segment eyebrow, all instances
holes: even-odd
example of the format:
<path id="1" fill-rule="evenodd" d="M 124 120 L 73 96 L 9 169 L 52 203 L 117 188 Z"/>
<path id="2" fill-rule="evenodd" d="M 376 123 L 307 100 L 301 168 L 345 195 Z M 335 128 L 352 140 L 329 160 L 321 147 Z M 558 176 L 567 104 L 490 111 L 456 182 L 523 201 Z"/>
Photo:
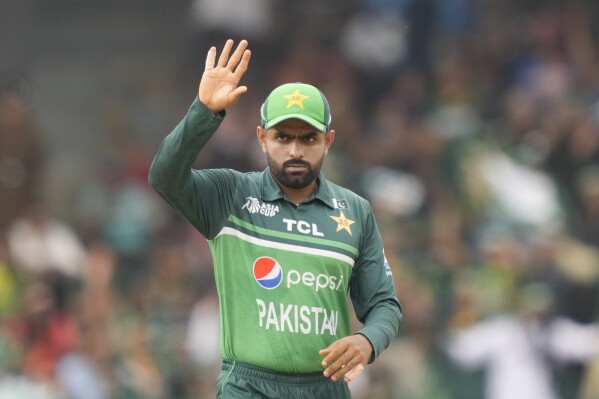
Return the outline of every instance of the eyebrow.
<path id="1" fill-rule="evenodd" d="M 315 131 L 309 131 L 297 134 L 293 134 L 288 132 L 289 131 L 281 130 L 275 130 L 274 133 L 276 136 L 297 137 L 302 138 L 313 137 L 317 137 L 319 133 Z"/>

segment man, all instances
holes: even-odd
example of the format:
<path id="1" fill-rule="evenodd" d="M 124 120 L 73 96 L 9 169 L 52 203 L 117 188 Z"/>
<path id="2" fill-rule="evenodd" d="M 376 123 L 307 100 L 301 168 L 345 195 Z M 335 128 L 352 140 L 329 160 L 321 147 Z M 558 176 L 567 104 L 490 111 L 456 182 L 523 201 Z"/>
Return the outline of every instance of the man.
<path id="1" fill-rule="evenodd" d="M 216 48 L 212 47 L 208 53 L 198 95 L 184 119 L 162 143 L 150 170 L 149 181 L 157 192 L 207 238 L 212 252 L 220 306 L 222 371 L 217 381 L 217 397 L 222 398 L 350 398 L 348 383 L 362 372 L 366 364 L 374 360 L 398 332 L 401 314 L 389 267 L 384 257 L 382 242 L 369 203 L 352 192 L 327 181 L 320 171 L 324 159 L 334 139 L 328 102 L 319 90 L 307 84 L 295 83 L 280 86 L 271 92 L 261 109 L 262 124 L 256 128 L 258 141 L 267 158 L 268 168 L 262 172 L 243 173 L 228 169 L 195 170 L 190 166 L 225 117 L 225 110 L 237 101 L 248 87 L 238 85 L 248 66 L 251 55 L 247 41 L 242 40 L 233 52 L 233 41 L 228 39 L 216 64 Z M 350 316 L 346 297 L 348 290 L 358 319 L 365 325 L 356 334 L 350 334 Z"/>

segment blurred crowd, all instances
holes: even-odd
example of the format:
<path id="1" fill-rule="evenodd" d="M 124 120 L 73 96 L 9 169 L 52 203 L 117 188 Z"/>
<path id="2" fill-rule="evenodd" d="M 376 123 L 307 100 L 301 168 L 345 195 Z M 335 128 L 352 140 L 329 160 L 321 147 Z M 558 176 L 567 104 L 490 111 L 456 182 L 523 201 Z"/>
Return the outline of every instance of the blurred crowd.
<path id="1" fill-rule="evenodd" d="M 387 351 L 351 386 L 356 399 L 599 399 L 599 3 L 592 0 L 553 1 L 457 0 L 374 0 L 281 2 L 273 0 L 196 0 L 189 3 L 185 51 L 177 61 L 176 81 L 152 80 L 153 89 L 161 93 L 150 121 L 165 115 L 176 124 L 193 100 L 207 49 L 229 38 L 248 38 L 253 55 L 244 83 L 250 90 L 233 108 L 196 163 L 198 167 L 228 167 L 246 171 L 264 169 L 265 163 L 254 136 L 263 97 L 279 83 L 301 80 L 318 86 L 329 98 L 336 140 L 323 168 L 328 178 L 361 194 L 372 202 L 405 315 L 400 334 Z M 164 131 L 122 135 L 105 148 L 102 166 L 65 192 L 47 192 L 45 165 L 51 154 L 44 142 L 44 130 L 28 103 L 27 81 L 5 78 L 0 89 L 0 398 L 97 399 L 212 398 L 220 365 L 218 348 L 219 320 L 210 254 L 206 242 L 147 187 L 147 170 Z M 118 113 L 114 126 L 127 126 L 127 114 Z"/>

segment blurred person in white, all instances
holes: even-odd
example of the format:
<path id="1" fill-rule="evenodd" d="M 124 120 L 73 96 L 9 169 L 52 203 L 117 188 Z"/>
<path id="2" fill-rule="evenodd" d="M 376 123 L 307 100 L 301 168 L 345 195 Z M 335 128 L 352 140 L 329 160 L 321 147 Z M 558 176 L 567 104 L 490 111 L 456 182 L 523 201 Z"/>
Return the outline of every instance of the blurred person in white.
<path id="1" fill-rule="evenodd" d="M 30 399 L 64 399 L 60 392 L 44 384 L 29 380 L 21 376 L 7 376 L 7 377 L 0 379 L 0 398 L 5 399 L 21 399 L 25 398 Z"/>
<path id="2" fill-rule="evenodd" d="M 448 355 L 457 364 L 468 369 L 484 368 L 486 373 L 485 399 L 557 399 L 558 395 L 553 384 L 552 367 L 568 363 L 586 363 L 599 353 L 599 328 L 595 325 L 578 323 L 566 318 L 550 315 L 553 299 L 549 288 L 542 283 L 529 283 L 522 288 L 518 304 L 518 313 L 498 315 L 481 321 L 471 326 L 450 331 L 445 344 Z"/>
<path id="3" fill-rule="evenodd" d="M 84 246 L 75 231 L 63 221 L 49 214 L 40 203 L 31 206 L 25 215 L 16 219 L 8 228 L 7 235 L 9 254 L 15 266 L 29 273 L 38 274 L 50 270 L 57 271 L 73 278 L 79 278 L 85 265 L 86 255 Z"/>
<path id="4" fill-rule="evenodd" d="M 56 365 L 56 372 L 57 378 L 60 382 L 61 390 L 68 399 L 109 399 L 108 391 L 95 366 L 88 357 L 78 352 L 74 352 L 65 355 L 60 358 Z"/>

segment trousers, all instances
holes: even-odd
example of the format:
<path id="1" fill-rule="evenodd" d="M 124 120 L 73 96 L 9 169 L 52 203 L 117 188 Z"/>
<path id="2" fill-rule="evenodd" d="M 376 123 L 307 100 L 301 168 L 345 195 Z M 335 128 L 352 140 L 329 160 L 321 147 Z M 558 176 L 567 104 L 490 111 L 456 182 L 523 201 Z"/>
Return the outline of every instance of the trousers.
<path id="1" fill-rule="evenodd" d="M 217 379 L 217 399 L 350 399 L 351 395 L 348 385 L 343 380 L 333 381 L 323 376 L 321 372 L 304 374 L 284 373 L 236 361 L 224 360 L 222 369 Z"/>

